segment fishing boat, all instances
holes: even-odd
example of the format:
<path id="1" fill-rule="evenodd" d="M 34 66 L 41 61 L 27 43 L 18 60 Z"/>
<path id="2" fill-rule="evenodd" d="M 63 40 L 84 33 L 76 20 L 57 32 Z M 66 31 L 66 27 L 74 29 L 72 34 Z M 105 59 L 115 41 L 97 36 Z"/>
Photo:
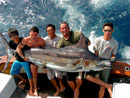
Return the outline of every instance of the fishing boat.
<path id="1" fill-rule="evenodd" d="M 130 81 L 129 76 L 130 78 L 130 65 L 124 62 L 121 62 L 117 61 L 117 62 L 112 64 L 112 69 L 110 75 L 109 82 L 111 83 L 118 82 L 129 83 Z M 38 72 L 38 85 L 39 95 L 40 97 L 38 98 L 50 98 L 47 96 L 53 96 L 54 92 L 56 91 L 52 84 L 51 83 L 47 78 L 46 72 L 44 71 L 43 70 L 43 69 L 39 67 Z M 85 78 L 83 81 L 83 84 L 80 89 L 80 93 L 79 98 L 98 98 L 99 85 L 93 83 L 88 81 Z M 17 87 L 13 94 L 12 93 L 11 98 L 17 98 L 19 97 L 17 96 L 22 96 L 18 98 L 22 98 L 30 98 L 26 96 L 29 94 L 27 93 L 29 89 L 29 84 L 28 82 L 23 86 L 25 87 L 21 88 Z M 66 90 L 58 95 L 61 96 L 58 98 L 73 98 L 73 92 L 68 85 L 66 81 L 66 77 L 64 76 L 63 80 L 64 86 L 65 84 Z M 0 56 L 0 71 L 2 71 L 5 65 L 7 58 L 7 56 Z M 4 73 L 5 74 L 9 74 L 11 66 L 11 65 L 15 59 L 15 57 L 12 57 L 9 63 L 7 68 Z M 21 71 L 21 75 L 25 76 L 24 77 L 24 78 L 28 78 L 27 77 L 23 69 Z M 107 91 L 104 98 L 108 98 L 109 95 Z M 16 78 L 14 78 L 16 84 L 16 86 L 19 80 Z"/>

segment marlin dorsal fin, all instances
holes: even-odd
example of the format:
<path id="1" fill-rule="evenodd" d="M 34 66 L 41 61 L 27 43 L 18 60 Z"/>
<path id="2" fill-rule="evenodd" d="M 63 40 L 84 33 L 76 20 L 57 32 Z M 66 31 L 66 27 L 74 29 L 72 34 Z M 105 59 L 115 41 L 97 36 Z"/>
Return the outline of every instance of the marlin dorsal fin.
<path id="1" fill-rule="evenodd" d="M 86 43 L 86 39 L 84 35 L 81 33 L 80 35 L 80 39 L 77 44 L 74 45 L 80 48 L 88 48 L 88 44 Z"/>

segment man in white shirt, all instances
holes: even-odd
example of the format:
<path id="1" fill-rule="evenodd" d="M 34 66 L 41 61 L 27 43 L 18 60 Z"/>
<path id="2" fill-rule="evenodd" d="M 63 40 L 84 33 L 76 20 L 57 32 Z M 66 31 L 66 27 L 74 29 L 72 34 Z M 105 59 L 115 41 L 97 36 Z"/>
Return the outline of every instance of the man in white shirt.
<path id="1" fill-rule="evenodd" d="M 57 90 L 55 94 L 54 95 L 54 96 L 58 96 L 59 93 L 65 90 L 65 88 L 62 82 L 62 78 L 63 72 L 58 71 L 48 68 L 47 69 L 47 74 L 48 78 L 54 86 L 56 89 Z M 60 37 L 55 34 L 55 32 L 56 30 L 54 25 L 50 24 L 48 24 L 46 28 L 46 30 L 48 34 L 48 36 L 44 38 L 46 45 L 47 48 L 57 48 L 57 44 L 60 38 Z M 54 77 L 58 78 L 60 86 L 60 88 L 58 85 L 55 79 L 54 78 Z"/>
<path id="2" fill-rule="evenodd" d="M 100 37 L 98 37 L 95 41 L 95 54 L 100 57 L 109 59 L 113 59 L 113 61 L 116 57 L 116 56 L 118 45 L 117 41 L 112 37 L 113 28 L 113 24 L 109 22 L 107 23 L 106 23 L 103 25 L 103 29 L 104 35 Z M 107 83 L 108 83 L 108 79 L 110 71 L 110 69 L 106 69 L 101 71 L 100 70 L 99 78 L 103 81 Z M 105 87 L 101 86 L 100 85 L 99 98 L 103 98 L 105 91 Z M 109 95 L 112 97 L 112 94 Z"/>

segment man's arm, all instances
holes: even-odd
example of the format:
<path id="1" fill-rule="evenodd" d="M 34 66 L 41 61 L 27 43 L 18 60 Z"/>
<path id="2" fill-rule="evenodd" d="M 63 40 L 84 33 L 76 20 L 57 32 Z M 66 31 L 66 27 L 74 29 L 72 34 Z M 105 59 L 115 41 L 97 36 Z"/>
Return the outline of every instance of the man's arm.
<path id="1" fill-rule="evenodd" d="M 94 52 L 97 57 L 98 55 L 98 51 L 96 49 Z"/>
<path id="2" fill-rule="evenodd" d="M 58 41 L 57 46 L 57 48 L 61 48 L 62 46 L 62 42 L 63 44 L 62 39 L 62 38 Z"/>
<path id="3" fill-rule="evenodd" d="M 91 41 L 89 39 L 88 46 L 91 45 Z"/>
<path id="4" fill-rule="evenodd" d="M 41 43 L 42 41 L 41 46 L 41 47 L 45 47 L 46 43 L 45 45 L 45 40 L 41 38 Z"/>
<path id="5" fill-rule="evenodd" d="M 25 44 L 26 46 L 26 41 L 24 37 L 23 39 L 19 44 L 16 49 L 16 51 L 19 55 L 20 56 L 23 58 L 24 58 L 22 51 L 22 49 L 24 46 Z"/>
<path id="6" fill-rule="evenodd" d="M 118 43 L 116 41 L 115 47 L 112 54 L 111 58 L 111 62 L 114 63 L 116 62 L 116 55 L 118 47 Z"/>

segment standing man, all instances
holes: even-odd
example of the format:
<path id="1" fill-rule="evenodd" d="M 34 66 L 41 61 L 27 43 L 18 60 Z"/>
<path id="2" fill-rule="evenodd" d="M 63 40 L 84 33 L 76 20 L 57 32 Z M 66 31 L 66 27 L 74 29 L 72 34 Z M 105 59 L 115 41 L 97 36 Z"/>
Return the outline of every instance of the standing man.
<path id="1" fill-rule="evenodd" d="M 54 86 L 56 89 L 57 90 L 55 94 L 54 95 L 54 96 L 58 96 L 58 94 L 64 90 L 65 90 L 65 88 L 62 82 L 62 78 L 63 72 L 58 71 L 48 68 L 47 69 L 47 74 L 48 78 Z M 46 30 L 48 34 L 48 36 L 44 38 L 44 39 L 46 43 L 46 47 L 53 48 L 57 48 L 57 44 L 60 38 L 60 37 L 55 34 L 55 32 L 56 30 L 54 25 L 50 24 L 48 24 L 46 28 Z M 58 78 L 60 86 L 60 89 L 55 79 L 54 80 L 55 75 L 57 79 Z"/>
<path id="2" fill-rule="evenodd" d="M 24 48 L 22 47 L 27 47 L 31 48 L 36 47 L 45 47 L 45 41 L 41 38 L 38 36 L 39 32 L 39 29 L 35 26 L 34 26 L 30 29 L 29 36 L 24 38 L 23 38 L 22 42 L 18 45 L 17 50 L 18 54 L 25 60 L 27 60 L 29 59 L 25 57 L 22 50 Z M 37 66 L 33 64 L 31 64 L 31 70 L 33 77 L 33 81 L 34 91 L 34 95 L 37 96 L 38 96 L 37 83 L 37 78 L 38 70 L 38 66 Z"/>
<path id="3" fill-rule="evenodd" d="M 70 28 L 68 24 L 69 23 L 63 22 L 60 24 L 60 32 L 61 32 L 63 36 L 59 41 L 57 47 L 59 48 L 63 48 L 64 47 L 73 45 L 77 43 L 80 39 L 81 32 L 74 31 L 70 31 Z M 80 73 L 73 73 L 67 72 L 67 77 L 68 81 L 67 81 L 69 86 L 71 87 L 74 92 L 74 98 L 78 98 L 79 94 L 79 89 L 82 83 L 82 75 L 81 74 L 83 73 L 78 74 Z M 86 42 L 89 42 L 86 44 L 90 45 L 90 42 L 87 38 Z"/>
<path id="4" fill-rule="evenodd" d="M 20 72 L 21 67 L 23 67 L 28 77 L 29 82 L 30 86 L 30 96 L 31 96 L 35 95 L 33 93 L 33 87 L 32 76 L 30 68 L 30 66 L 29 62 L 25 61 L 23 60 L 25 59 L 23 59 L 19 56 L 17 52 L 13 55 L 17 58 L 16 59 L 13 63 L 11 67 L 10 74 L 15 76 L 19 78 L 20 79 L 22 80 L 17 84 L 19 85 L 23 83 L 26 83 L 27 80 L 25 79 L 19 74 Z M 14 28 L 10 28 L 8 31 L 8 36 L 12 39 L 9 41 L 9 45 L 11 49 L 16 50 L 16 49 L 18 45 L 22 40 L 23 38 L 17 36 L 19 35 L 18 31 Z M 23 51 L 26 49 L 24 46 Z"/>
<path id="5" fill-rule="evenodd" d="M 113 24 L 109 22 L 108 22 L 104 24 L 103 27 L 104 36 L 98 37 L 95 41 L 95 54 L 100 57 L 109 59 L 113 59 L 113 61 L 116 57 L 116 56 L 118 45 L 117 41 L 112 37 L 113 28 Z M 107 69 L 100 71 L 99 78 L 105 82 L 108 83 L 108 79 L 110 71 L 110 69 Z M 99 98 L 103 98 L 105 92 L 105 88 L 106 87 L 100 86 L 99 94 Z M 112 95 L 111 96 L 112 98 Z"/>

